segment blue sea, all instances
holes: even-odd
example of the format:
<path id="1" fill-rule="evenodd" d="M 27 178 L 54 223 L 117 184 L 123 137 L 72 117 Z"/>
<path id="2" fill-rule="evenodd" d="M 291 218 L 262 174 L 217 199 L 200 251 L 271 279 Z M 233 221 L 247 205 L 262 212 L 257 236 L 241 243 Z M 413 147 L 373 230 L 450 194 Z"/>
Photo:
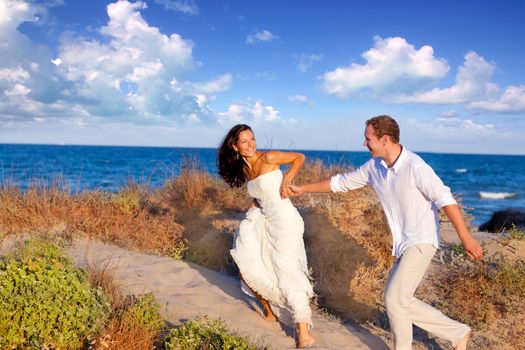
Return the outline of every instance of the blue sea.
<path id="1" fill-rule="evenodd" d="M 117 191 L 131 181 L 147 185 L 151 188 L 161 187 L 166 180 L 178 175 L 184 164 L 196 160 L 203 170 L 216 174 L 215 161 L 215 149 L 203 148 L 125 147 L 101 146 L 79 146 L 0 144 L 0 183 L 10 182 L 24 189 L 31 180 L 38 179 L 46 181 L 62 176 L 73 192 L 89 190 Z M 417 153 L 430 165 L 455 194 L 460 195 L 462 203 L 474 217 L 473 224 L 477 226 L 489 219 L 494 211 L 505 208 L 525 208 L 525 156 Z M 301 151 L 310 159 L 319 158 L 327 164 L 348 165 L 359 166 L 369 159 L 369 152 L 333 151 Z"/>

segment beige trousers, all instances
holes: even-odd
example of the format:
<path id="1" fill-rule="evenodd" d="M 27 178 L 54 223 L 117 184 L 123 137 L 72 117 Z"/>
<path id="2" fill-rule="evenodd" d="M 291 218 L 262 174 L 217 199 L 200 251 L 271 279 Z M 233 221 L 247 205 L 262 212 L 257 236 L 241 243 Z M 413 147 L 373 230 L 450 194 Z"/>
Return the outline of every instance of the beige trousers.
<path id="1" fill-rule="evenodd" d="M 412 350 L 413 324 L 440 338 L 451 341 L 454 346 L 471 329 L 467 326 L 449 318 L 436 309 L 414 297 L 414 293 L 420 284 L 431 261 L 436 251 L 435 247 L 430 244 L 419 244 L 407 248 L 401 257 L 395 261 L 390 272 L 385 292 L 385 302 L 391 328 L 394 335 L 395 350 Z"/>

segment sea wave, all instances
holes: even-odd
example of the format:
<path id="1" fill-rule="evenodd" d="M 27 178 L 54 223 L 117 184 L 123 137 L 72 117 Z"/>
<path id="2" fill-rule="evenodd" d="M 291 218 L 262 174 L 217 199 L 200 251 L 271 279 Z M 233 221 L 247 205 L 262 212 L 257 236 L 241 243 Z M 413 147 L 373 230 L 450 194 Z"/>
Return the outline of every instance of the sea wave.
<path id="1" fill-rule="evenodd" d="M 481 191 L 480 190 L 479 195 L 481 198 L 492 199 L 507 199 L 516 196 L 516 193 L 510 192 L 487 192 Z"/>
<path id="2" fill-rule="evenodd" d="M 454 170 L 458 173 L 463 173 L 467 172 L 467 169 L 465 168 L 458 168 Z"/>

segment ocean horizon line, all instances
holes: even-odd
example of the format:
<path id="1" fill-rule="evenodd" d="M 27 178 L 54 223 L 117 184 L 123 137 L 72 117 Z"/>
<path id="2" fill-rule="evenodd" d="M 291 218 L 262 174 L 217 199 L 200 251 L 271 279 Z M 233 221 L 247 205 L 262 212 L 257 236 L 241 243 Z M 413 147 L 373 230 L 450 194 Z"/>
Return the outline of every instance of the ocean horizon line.
<path id="1" fill-rule="evenodd" d="M 54 143 L 16 143 L 10 142 L 6 143 L 0 142 L 0 145 L 5 146 L 13 145 L 14 146 L 47 146 L 70 147 L 91 147 L 136 148 L 168 149 L 194 149 L 211 150 L 216 149 L 219 147 L 201 146 L 171 146 L 149 145 L 119 145 L 97 144 L 76 144 Z M 416 150 L 409 148 L 412 152 L 419 154 L 434 154 L 457 155 L 488 156 L 500 156 L 521 157 L 525 157 L 525 153 L 521 154 L 483 153 L 469 153 L 467 152 L 457 153 L 442 151 L 443 152 L 434 151 Z M 365 150 L 341 149 L 322 149 L 324 148 L 317 149 L 295 148 L 281 148 L 277 147 L 273 148 L 266 148 L 262 147 L 261 150 L 299 151 L 316 152 L 341 152 L 364 153 L 370 153 Z"/>

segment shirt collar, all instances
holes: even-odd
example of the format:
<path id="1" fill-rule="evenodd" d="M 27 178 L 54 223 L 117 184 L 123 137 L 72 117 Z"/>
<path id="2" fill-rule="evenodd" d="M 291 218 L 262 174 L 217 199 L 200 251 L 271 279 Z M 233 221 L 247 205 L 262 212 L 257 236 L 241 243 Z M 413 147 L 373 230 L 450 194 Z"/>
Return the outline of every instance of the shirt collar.
<path id="1" fill-rule="evenodd" d="M 391 169 L 395 172 L 393 173 L 397 173 L 404 162 L 407 156 L 407 151 L 405 147 L 401 145 L 401 152 L 397 160 L 394 164 Z M 389 169 L 389 168 L 386 162 L 382 159 L 381 160 L 381 164 L 385 169 Z"/>

